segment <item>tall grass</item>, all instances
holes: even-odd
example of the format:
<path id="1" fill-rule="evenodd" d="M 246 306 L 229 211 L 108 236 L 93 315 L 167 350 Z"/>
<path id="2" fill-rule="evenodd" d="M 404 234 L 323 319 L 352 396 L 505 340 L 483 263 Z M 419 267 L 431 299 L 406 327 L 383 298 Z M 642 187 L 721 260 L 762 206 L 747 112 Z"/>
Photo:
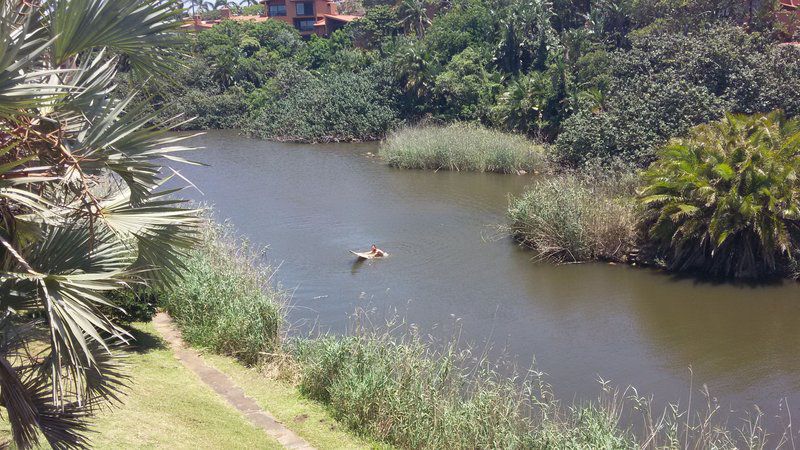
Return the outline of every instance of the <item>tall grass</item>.
<path id="1" fill-rule="evenodd" d="M 184 260 L 185 268 L 182 279 L 177 280 L 172 287 L 161 295 L 160 303 L 172 316 L 182 331 L 183 337 L 191 344 L 209 349 L 217 353 L 233 356 L 246 364 L 253 365 L 265 360 L 265 356 L 280 349 L 280 328 L 283 321 L 282 294 L 270 285 L 271 269 L 260 262 L 260 253 L 255 251 L 244 241 L 236 237 L 230 227 L 209 222 L 203 231 L 202 243 Z"/>
<path id="2" fill-rule="evenodd" d="M 536 251 L 540 257 L 561 262 L 576 262 L 597 259 L 623 262 L 636 247 L 638 230 L 637 207 L 633 192 L 637 178 L 631 174 L 607 175 L 596 173 L 592 175 L 564 174 L 536 181 L 521 197 L 511 199 L 508 213 L 511 233 L 520 242 Z"/>
<path id="3" fill-rule="evenodd" d="M 345 337 L 325 337 L 295 342 L 293 349 L 299 372 L 299 387 L 304 395 L 328 405 L 336 418 L 351 429 L 400 448 L 461 449 L 486 448 L 519 449 L 652 449 L 675 448 L 698 449 L 771 448 L 786 444 L 791 430 L 769 439 L 761 424 L 762 416 L 758 411 L 737 429 L 729 425 L 729 419 L 706 392 L 706 406 L 689 408 L 676 403 L 657 411 L 649 397 L 640 396 L 634 388 L 619 390 L 600 380 L 598 397 L 594 401 L 565 405 L 555 399 L 543 373 L 531 370 L 517 377 L 500 374 L 488 359 L 453 343 L 439 350 L 441 344 L 432 344 L 413 333 L 394 338 L 389 332 L 364 331 Z"/>
<path id="4" fill-rule="evenodd" d="M 380 149 L 380 155 L 391 166 L 407 169 L 420 169 L 510 173 L 546 171 L 547 165 L 544 149 L 521 136 L 501 132 L 474 125 L 458 123 L 447 126 L 425 126 L 405 128 L 390 134 Z"/>
<path id="5" fill-rule="evenodd" d="M 437 353 L 416 337 L 398 343 L 385 333 L 339 338 L 327 337 L 299 342 L 295 350 L 301 373 L 299 386 L 303 394 L 329 405 L 336 418 L 352 429 L 401 448 L 459 449 L 480 448 L 565 448 L 568 440 L 572 448 L 626 448 L 631 441 L 624 431 L 617 429 L 613 419 L 597 408 L 581 408 L 579 421 L 582 425 L 573 427 L 557 426 L 548 415 L 553 412 L 549 393 L 536 390 L 540 385 L 531 377 L 525 379 L 521 386 L 516 380 L 493 371 L 487 361 L 471 362 L 473 355 L 452 345 Z"/>
<path id="6" fill-rule="evenodd" d="M 257 254 L 223 226 L 209 225 L 204 234 L 203 244 L 187 258 L 185 275 L 161 301 L 178 323 L 188 342 L 219 353 L 232 355 L 249 364 L 262 364 L 270 373 L 295 381 L 302 394 L 328 405 L 336 418 L 350 429 L 399 448 L 454 449 L 491 448 L 581 449 L 744 448 L 758 449 L 779 447 L 789 442 L 790 420 L 783 435 L 768 437 L 762 426 L 762 415 L 757 409 L 739 429 L 729 426 L 729 419 L 707 393 L 705 408 L 686 408 L 677 402 L 658 411 L 648 397 L 641 396 L 632 388 L 618 390 L 601 380 L 599 397 L 593 401 L 564 405 L 555 398 L 542 373 L 531 369 L 515 377 L 497 369 L 503 365 L 460 345 L 456 335 L 449 344 L 434 343 L 411 329 L 402 334 L 395 326 L 379 329 L 359 325 L 348 336 L 327 336 L 280 341 L 279 333 L 283 315 L 280 294 L 269 286 L 270 270 L 259 263 Z M 277 352 L 279 358 L 264 358 Z"/>

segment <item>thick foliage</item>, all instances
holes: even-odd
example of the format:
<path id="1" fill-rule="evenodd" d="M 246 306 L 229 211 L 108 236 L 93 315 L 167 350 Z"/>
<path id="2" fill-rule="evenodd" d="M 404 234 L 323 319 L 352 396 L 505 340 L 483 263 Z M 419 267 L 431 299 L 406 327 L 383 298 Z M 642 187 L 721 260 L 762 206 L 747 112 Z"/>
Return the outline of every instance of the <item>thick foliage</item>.
<path id="1" fill-rule="evenodd" d="M 380 139 L 388 129 L 398 121 L 392 94 L 387 87 L 387 77 L 378 65 L 369 70 L 357 73 L 335 72 L 315 75 L 305 71 L 293 69 L 278 73 L 275 79 L 262 91 L 254 95 L 261 95 L 246 122 L 245 130 L 257 136 L 279 140 L 321 142 Z"/>
<path id="2" fill-rule="evenodd" d="M 698 271 L 715 276 L 751 278 L 783 274 L 800 254 L 800 119 L 789 120 L 780 112 L 769 114 L 748 116 L 728 115 L 720 121 L 695 128 L 687 138 L 674 140 L 660 152 L 658 160 L 646 173 L 647 186 L 641 196 L 649 214 L 649 235 L 659 245 L 672 269 Z"/>
<path id="3" fill-rule="evenodd" d="M 800 50 L 788 47 L 778 47 L 757 36 L 751 35 L 736 27 L 719 27 L 687 35 L 664 33 L 642 36 L 633 40 L 633 49 L 614 54 L 608 90 L 605 96 L 603 108 L 584 108 L 566 120 L 557 142 L 558 153 L 566 162 L 575 163 L 597 157 L 619 156 L 643 164 L 652 161 L 656 149 L 672 137 L 680 135 L 695 125 L 720 118 L 727 111 L 738 113 L 753 113 L 780 108 L 790 115 L 800 114 Z"/>

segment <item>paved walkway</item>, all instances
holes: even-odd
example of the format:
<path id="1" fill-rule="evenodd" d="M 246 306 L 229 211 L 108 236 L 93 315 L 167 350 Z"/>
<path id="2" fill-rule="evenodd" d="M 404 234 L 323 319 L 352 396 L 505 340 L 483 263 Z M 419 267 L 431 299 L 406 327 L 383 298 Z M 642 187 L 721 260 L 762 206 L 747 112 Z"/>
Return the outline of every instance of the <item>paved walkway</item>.
<path id="1" fill-rule="evenodd" d="M 177 358 L 188 368 L 199 376 L 201 380 L 246 417 L 249 422 L 265 431 L 268 435 L 276 439 L 285 447 L 289 449 L 308 450 L 315 450 L 310 444 L 279 422 L 270 414 L 264 410 L 225 374 L 205 363 L 196 351 L 187 346 L 182 340 L 180 332 L 174 325 L 168 314 L 159 312 L 152 321 L 156 329 L 171 346 Z"/>

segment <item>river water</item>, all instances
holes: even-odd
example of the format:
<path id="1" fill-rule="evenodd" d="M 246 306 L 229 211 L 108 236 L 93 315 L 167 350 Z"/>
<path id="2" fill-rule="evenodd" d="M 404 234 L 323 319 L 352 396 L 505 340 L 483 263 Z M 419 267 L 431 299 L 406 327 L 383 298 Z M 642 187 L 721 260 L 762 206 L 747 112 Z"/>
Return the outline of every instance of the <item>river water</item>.
<path id="1" fill-rule="evenodd" d="M 724 407 L 739 409 L 756 404 L 774 414 L 780 399 L 787 396 L 793 411 L 800 406 L 800 285 L 791 282 L 758 286 L 738 286 L 678 278 L 652 270 L 603 264 L 555 265 L 533 261 L 531 252 L 521 249 L 500 232 L 509 194 L 519 194 L 532 179 L 528 176 L 395 170 L 366 154 L 377 151 L 377 144 L 298 145 L 252 140 L 227 131 L 214 131 L 189 141 L 206 149 L 193 156 L 211 167 L 180 167 L 181 172 L 204 192 L 186 191 L 188 196 L 214 205 L 219 218 L 230 218 L 240 232 L 259 245 L 269 245 L 268 262 L 279 266 L 277 280 L 293 294 L 289 316 L 294 332 L 346 330 L 355 309 L 371 310 L 376 322 L 395 313 L 431 336 L 443 336 L 459 325 L 465 340 L 479 347 L 491 342 L 494 354 L 505 352 L 526 368 L 535 356 L 537 368 L 546 372 L 558 395 L 566 399 L 595 397 L 599 392 L 598 375 L 620 386 L 632 385 L 662 401 L 685 400 L 689 392 L 691 366 L 695 388 L 704 382 Z M 347 250 L 365 250 L 373 242 L 391 254 L 385 260 L 356 263 Z"/>

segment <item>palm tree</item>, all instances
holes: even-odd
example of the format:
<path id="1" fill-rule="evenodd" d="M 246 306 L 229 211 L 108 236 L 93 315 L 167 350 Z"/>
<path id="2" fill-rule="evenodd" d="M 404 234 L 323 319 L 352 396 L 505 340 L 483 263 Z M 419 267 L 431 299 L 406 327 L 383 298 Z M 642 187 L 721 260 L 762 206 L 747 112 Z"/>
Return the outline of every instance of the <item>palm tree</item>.
<path id="1" fill-rule="evenodd" d="M 424 36 L 425 29 L 432 23 L 428 15 L 429 0 L 403 0 L 399 5 L 398 12 L 399 20 L 399 24 L 407 30 L 411 30 L 419 37 Z"/>
<path id="2" fill-rule="evenodd" d="M 405 93 L 410 96 L 415 100 L 423 99 L 432 95 L 435 83 L 435 75 L 436 70 L 432 67 L 433 58 L 414 40 L 409 40 L 405 45 L 401 45 L 398 51 L 393 54 L 394 60 L 395 74 L 400 84 L 404 89 Z"/>
<path id="3" fill-rule="evenodd" d="M 778 274 L 800 256 L 800 133 L 800 119 L 787 120 L 780 111 L 764 115 L 728 115 L 720 121 L 694 128 L 687 138 L 674 140 L 661 151 L 658 161 L 645 173 L 646 186 L 640 199 L 647 208 L 650 236 L 665 254 L 670 267 L 675 270 L 695 270 L 721 277 L 751 278 Z"/>
<path id="4" fill-rule="evenodd" d="M 493 119 L 496 124 L 511 131 L 529 134 L 535 134 L 540 137 L 542 131 L 548 124 L 544 115 L 548 103 L 554 95 L 554 90 L 551 78 L 546 72 L 531 72 L 530 74 L 524 75 L 510 82 L 507 88 L 499 97 L 496 105 L 492 110 Z"/>
<path id="5" fill-rule="evenodd" d="M 232 1 L 224 0 L 216 0 L 212 2 L 210 1 L 201 3 L 201 9 L 207 12 L 214 11 L 222 8 L 227 7 L 231 9 L 236 9 L 240 6 L 236 2 Z"/>
<path id="6" fill-rule="evenodd" d="M 495 59 L 499 67 L 505 71 L 515 74 L 532 70 L 545 70 L 547 59 L 553 49 L 558 46 L 558 34 L 552 26 L 553 8 L 551 0 L 512 0 L 500 11 L 499 23 L 499 38 L 495 51 Z"/>
<path id="7" fill-rule="evenodd" d="M 119 61 L 124 59 L 138 77 L 169 76 L 183 34 L 178 32 L 182 10 L 171 0 L 50 0 L 46 2 L 5 1 L 0 6 L 0 265 L 0 400 L 6 410 L 15 444 L 20 448 L 33 448 L 41 436 L 54 448 L 88 447 L 88 417 L 103 403 L 114 403 L 126 382 L 116 357 L 129 335 L 100 311 L 111 304 L 105 294 L 140 283 L 165 283 L 180 270 L 182 253 L 194 243 L 199 220 L 196 213 L 172 197 L 176 191 L 162 189 L 162 161 L 182 161 L 180 139 L 163 133 L 175 120 L 156 127 L 145 126 L 156 118 L 131 105 L 133 94 L 121 99 L 111 96 Z"/>

